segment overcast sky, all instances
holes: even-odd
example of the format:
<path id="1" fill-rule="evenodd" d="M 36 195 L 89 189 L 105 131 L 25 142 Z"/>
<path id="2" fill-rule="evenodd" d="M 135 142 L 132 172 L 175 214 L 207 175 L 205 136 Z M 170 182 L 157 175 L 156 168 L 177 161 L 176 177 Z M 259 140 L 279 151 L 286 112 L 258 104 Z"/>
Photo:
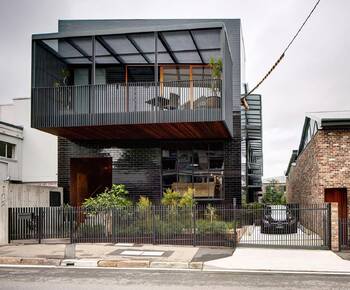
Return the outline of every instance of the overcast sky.
<path id="1" fill-rule="evenodd" d="M 30 97 L 30 80 L 31 34 L 36 33 L 57 32 L 57 19 L 103 19 L 134 18 L 241 18 L 246 52 L 246 78 L 251 88 L 270 69 L 313 6 L 316 0 L 214 0 L 175 0 L 171 1 L 159 0 L 70 0 L 0 0 L 0 103 L 8 103 L 13 97 Z M 259 89 L 263 100 L 264 177 L 283 175 L 288 163 L 292 149 L 298 149 L 305 112 L 325 110 L 339 110 L 350 109 L 350 0 L 322 0 L 317 10 L 281 63 L 273 73 Z"/>

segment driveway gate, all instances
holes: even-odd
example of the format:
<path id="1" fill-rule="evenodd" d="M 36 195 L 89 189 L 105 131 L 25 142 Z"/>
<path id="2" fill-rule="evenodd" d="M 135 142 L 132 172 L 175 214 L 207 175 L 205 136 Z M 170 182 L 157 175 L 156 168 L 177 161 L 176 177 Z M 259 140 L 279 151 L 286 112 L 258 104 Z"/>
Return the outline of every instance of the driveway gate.
<path id="1" fill-rule="evenodd" d="M 237 240 L 239 246 L 268 247 L 304 248 L 330 249 L 331 230 L 330 205 L 328 204 L 305 205 L 293 204 L 287 205 L 269 205 L 247 206 L 237 210 Z"/>

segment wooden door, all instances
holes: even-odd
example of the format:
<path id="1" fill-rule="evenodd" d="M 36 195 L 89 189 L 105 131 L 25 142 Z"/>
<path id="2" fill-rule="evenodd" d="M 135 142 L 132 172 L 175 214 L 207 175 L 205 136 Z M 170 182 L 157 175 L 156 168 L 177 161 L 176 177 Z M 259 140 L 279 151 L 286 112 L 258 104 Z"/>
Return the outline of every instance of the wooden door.
<path id="1" fill-rule="evenodd" d="M 347 218 L 347 192 L 346 188 L 328 188 L 330 189 L 325 189 L 325 202 L 337 202 L 338 204 L 338 212 L 339 218 L 343 219 Z"/>

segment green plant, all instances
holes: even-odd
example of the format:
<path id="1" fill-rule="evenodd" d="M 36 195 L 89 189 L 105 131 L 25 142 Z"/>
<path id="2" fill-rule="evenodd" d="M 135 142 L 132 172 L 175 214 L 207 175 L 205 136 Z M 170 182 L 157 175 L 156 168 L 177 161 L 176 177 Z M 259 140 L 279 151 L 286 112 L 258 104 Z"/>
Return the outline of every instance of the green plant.
<path id="1" fill-rule="evenodd" d="M 210 204 L 208 204 L 206 208 L 205 213 L 206 218 L 210 220 L 210 222 L 212 222 L 217 219 L 216 208 L 214 207 Z"/>
<path id="2" fill-rule="evenodd" d="M 149 209 L 152 205 L 152 203 L 148 197 L 140 196 L 139 201 L 137 203 L 137 207 L 140 209 Z"/>
<path id="3" fill-rule="evenodd" d="M 234 226 L 234 223 L 229 223 L 222 221 L 212 221 L 212 222 L 207 220 L 201 219 L 196 222 L 196 230 L 198 234 L 225 234 L 233 230 Z"/>
<path id="4" fill-rule="evenodd" d="M 216 79 L 220 79 L 221 77 L 222 72 L 223 68 L 223 63 L 221 57 L 219 57 L 216 61 L 214 57 L 210 57 L 209 66 L 211 69 L 211 73 L 213 78 Z"/>
<path id="5" fill-rule="evenodd" d="M 179 202 L 179 206 L 182 207 L 193 207 L 196 203 L 196 202 L 193 197 L 194 195 L 195 190 L 194 189 L 189 187 L 185 193 L 182 196 Z"/>
<path id="6" fill-rule="evenodd" d="M 89 212 L 93 212 L 99 209 L 108 209 L 122 207 L 126 207 L 132 205 L 132 202 L 127 198 L 128 192 L 125 187 L 125 185 L 119 184 L 120 185 L 113 184 L 110 189 L 106 188 L 105 191 L 95 197 L 86 198 L 82 205 Z"/>
<path id="7" fill-rule="evenodd" d="M 54 87 L 64 86 L 68 85 L 68 80 L 71 74 L 69 70 L 67 68 L 63 68 L 60 70 L 60 74 L 61 80 L 55 80 L 54 83 Z"/>
<path id="8" fill-rule="evenodd" d="M 162 204 L 168 206 L 178 206 L 181 199 L 181 195 L 179 192 L 175 191 L 174 192 L 171 188 L 167 188 L 164 192 L 161 201 Z"/>
<path id="9" fill-rule="evenodd" d="M 270 184 L 266 187 L 266 190 L 264 194 L 262 199 L 263 203 L 272 204 L 284 204 L 286 203 L 286 199 L 284 195 L 284 192 L 280 190 L 280 189 L 278 186 L 278 181 L 273 179 Z"/>

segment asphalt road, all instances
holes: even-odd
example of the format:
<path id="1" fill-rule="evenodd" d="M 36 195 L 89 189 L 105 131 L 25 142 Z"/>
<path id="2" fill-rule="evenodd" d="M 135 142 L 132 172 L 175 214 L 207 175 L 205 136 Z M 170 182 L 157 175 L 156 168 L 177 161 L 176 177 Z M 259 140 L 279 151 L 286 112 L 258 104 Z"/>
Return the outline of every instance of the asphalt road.
<path id="1" fill-rule="evenodd" d="M 278 274 L 263 274 L 251 273 L 247 274 L 239 273 L 198 272 L 172 271 L 136 271 L 128 270 L 56 268 L 0 268 L 0 289 L 33 289 L 37 290 L 46 289 L 54 290 L 59 289 L 73 289 L 77 290 L 82 289 L 86 290 L 93 289 L 136 289 L 151 290 L 164 289 L 168 290 L 177 289 L 319 289 L 350 289 L 350 276 L 322 275 Z"/>

